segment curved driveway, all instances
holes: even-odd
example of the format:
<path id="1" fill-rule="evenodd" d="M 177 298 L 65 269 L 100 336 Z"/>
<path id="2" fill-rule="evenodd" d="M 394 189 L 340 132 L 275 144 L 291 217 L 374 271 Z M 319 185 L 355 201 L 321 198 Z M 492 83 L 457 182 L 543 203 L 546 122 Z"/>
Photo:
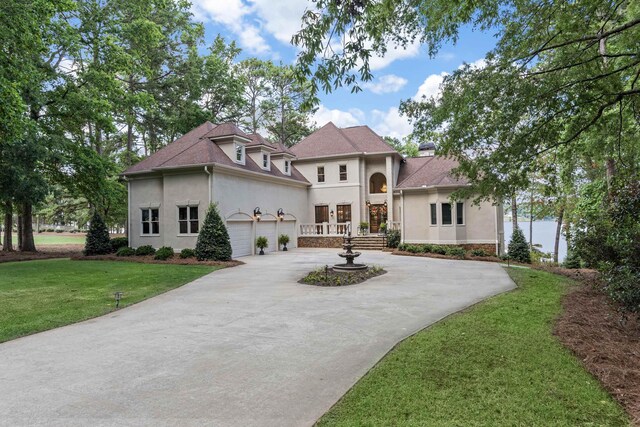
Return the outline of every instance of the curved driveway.
<path id="1" fill-rule="evenodd" d="M 0 425 L 86 425 L 97 426 L 122 425 L 309 426 L 327 410 L 398 341 L 445 316 L 488 297 L 515 287 L 500 265 L 490 263 L 393 256 L 387 253 L 365 251 L 359 260 L 383 266 L 390 272 L 358 285 L 336 288 L 321 288 L 295 283 L 306 272 L 321 265 L 338 263 L 337 250 L 299 249 L 288 252 L 243 258 L 247 265 L 217 271 L 182 287 L 107 316 L 0 344 Z"/>

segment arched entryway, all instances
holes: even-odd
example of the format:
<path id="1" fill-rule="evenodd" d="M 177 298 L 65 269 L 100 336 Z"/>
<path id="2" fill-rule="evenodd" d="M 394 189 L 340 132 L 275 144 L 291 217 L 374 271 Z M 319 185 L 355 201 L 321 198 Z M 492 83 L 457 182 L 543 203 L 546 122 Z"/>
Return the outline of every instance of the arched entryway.
<path id="1" fill-rule="evenodd" d="M 383 193 L 387 193 L 387 181 L 385 175 L 381 173 L 375 173 L 370 177 L 369 190 L 371 194 Z"/>

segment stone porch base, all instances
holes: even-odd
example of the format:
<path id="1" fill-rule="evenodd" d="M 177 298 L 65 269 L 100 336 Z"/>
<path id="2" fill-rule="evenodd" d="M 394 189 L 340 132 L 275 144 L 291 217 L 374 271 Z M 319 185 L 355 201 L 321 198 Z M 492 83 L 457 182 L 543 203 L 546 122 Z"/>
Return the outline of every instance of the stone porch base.
<path id="1" fill-rule="evenodd" d="M 343 240 L 342 236 L 320 236 L 306 237 L 298 237 L 297 243 L 298 243 L 297 247 L 310 248 L 342 248 Z"/>

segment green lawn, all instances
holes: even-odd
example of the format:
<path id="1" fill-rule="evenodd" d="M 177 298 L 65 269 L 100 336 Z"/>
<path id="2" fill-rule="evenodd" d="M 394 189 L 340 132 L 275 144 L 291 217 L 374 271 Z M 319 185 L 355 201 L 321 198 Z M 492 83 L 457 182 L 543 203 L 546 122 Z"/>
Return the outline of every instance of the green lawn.
<path id="1" fill-rule="evenodd" d="M 495 297 L 464 312 L 453 316 L 407 339 L 391 352 L 363 378 L 319 421 L 318 425 L 373 426 L 587 426 L 625 426 L 630 424 L 626 414 L 590 374 L 583 369 L 580 363 L 552 334 L 553 321 L 561 311 L 560 299 L 571 283 L 569 279 L 536 270 L 510 268 L 508 272 L 519 286 L 518 290 Z"/>
<path id="2" fill-rule="evenodd" d="M 114 292 L 123 290 L 124 294 L 120 307 L 132 304 L 180 286 L 219 268 L 207 266 L 147 264 L 123 262 L 97 261 L 74 261 L 66 259 L 29 261 L 0 264 L 0 299 L 2 306 L 0 310 L 0 342 L 65 325 L 105 314 L 115 309 Z"/>
<path id="3" fill-rule="evenodd" d="M 36 246 L 49 245 L 61 245 L 74 244 L 85 245 L 85 234 L 75 235 L 47 234 L 34 234 L 34 239 Z"/>

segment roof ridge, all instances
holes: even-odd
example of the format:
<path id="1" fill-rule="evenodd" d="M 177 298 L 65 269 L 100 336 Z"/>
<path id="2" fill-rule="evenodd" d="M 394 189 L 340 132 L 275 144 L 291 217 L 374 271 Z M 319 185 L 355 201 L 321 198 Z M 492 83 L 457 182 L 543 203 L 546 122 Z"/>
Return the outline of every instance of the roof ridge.
<path id="1" fill-rule="evenodd" d="M 198 139 L 194 141 L 189 145 L 182 150 L 175 154 L 174 156 L 170 157 L 166 160 L 159 164 L 159 166 L 161 166 L 172 160 L 194 146 L 202 141 L 203 139 L 204 138 L 200 137 Z"/>
<path id="2" fill-rule="evenodd" d="M 336 126 L 331 122 L 328 123 L 331 123 L 339 132 L 347 141 L 356 151 L 357 152 L 362 152 L 351 139 L 347 136 L 345 132 L 343 132 L 343 129 L 339 128 Z"/>
<path id="3" fill-rule="evenodd" d="M 416 174 L 420 171 L 430 163 L 432 159 L 436 158 L 434 157 L 428 157 L 426 162 L 415 171 L 411 174 L 405 178 L 400 182 L 399 181 L 397 185 L 399 185 L 403 182 L 408 180 L 410 178 Z"/>

